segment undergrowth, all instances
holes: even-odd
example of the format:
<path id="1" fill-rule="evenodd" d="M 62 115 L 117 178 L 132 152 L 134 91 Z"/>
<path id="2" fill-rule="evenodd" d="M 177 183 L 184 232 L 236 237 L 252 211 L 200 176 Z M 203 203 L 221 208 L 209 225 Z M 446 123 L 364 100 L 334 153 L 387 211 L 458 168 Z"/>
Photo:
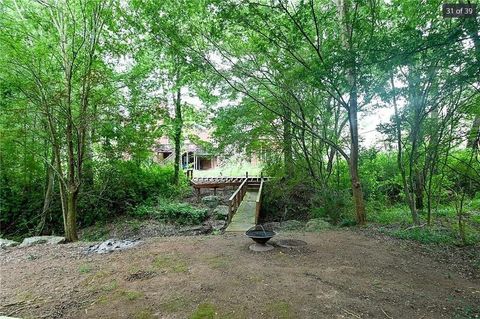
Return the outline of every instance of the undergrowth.
<path id="1" fill-rule="evenodd" d="M 194 225 L 203 222 L 206 218 L 208 213 L 207 209 L 195 207 L 187 203 L 183 203 L 161 199 L 154 203 L 151 202 L 140 205 L 129 211 L 129 215 L 136 218 L 152 218 L 164 222 L 175 223 L 181 225 Z"/>
<path id="2" fill-rule="evenodd" d="M 370 206 L 371 210 L 369 212 L 368 219 L 370 223 L 379 224 L 378 230 L 383 233 L 396 238 L 418 241 L 425 244 L 441 244 L 458 245 L 462 244 L 459 230 L 457 214 L 453 206 L 441 206 L 432 213 L 432 220 L 430 225 L 427 225 L 427 217 L 425 212 L 419 211 L 420 226 L 413 226 L 411 214 L 407 206 L 398 206 L 375 210 Z M 473 200 L 465 204 L 465 232 L 467 245 L 474 245 L 480 243 L 480 212 L 477 208 L 477 201 Z"/>

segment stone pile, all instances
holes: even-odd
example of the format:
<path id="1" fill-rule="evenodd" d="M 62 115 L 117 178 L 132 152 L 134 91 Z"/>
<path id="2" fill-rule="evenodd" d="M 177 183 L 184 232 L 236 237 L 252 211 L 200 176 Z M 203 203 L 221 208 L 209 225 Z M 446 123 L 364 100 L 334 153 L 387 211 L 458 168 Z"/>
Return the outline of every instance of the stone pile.
<path id="1" fill-rule="evenodd" d="M 111 252 L 123 250 L 131 248 L 139 244 L 142 241 L 136 240 L 118 240 L 110 239 L 101 243 L 89 246 L 86 250 L 85 252 L 88 253 L 99 253 L 97 254 L 111 253 Z"/>

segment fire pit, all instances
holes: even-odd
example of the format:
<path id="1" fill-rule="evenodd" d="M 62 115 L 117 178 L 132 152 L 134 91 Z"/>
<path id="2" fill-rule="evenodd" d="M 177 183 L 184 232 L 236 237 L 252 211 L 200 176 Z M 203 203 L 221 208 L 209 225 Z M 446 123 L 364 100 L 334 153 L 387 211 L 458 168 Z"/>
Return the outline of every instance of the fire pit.
<path id="1" fill-rule="evenodd" d="M 246 236 L 247 236 L 256 242 L 256 244 L 249 245 L 249 249 L 253 251 L 268 251 L 273 249 L 273 246 L 272 246 L 266 243 L 273 237 L 277 234 L 273 231 L 269 230 L 265 230 L 262 225 L 258 225 L 253 227 L 245 232 Z"/>

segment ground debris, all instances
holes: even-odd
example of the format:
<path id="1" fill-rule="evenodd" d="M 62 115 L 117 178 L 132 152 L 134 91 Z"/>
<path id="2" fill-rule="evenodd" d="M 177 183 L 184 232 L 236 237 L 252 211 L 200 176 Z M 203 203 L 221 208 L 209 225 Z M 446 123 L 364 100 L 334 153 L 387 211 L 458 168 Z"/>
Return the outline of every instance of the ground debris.
<path id="1" fill-rule="evenodd" d="M 110 239 L 98 244 L 92 245 L 88 247 L 85 251 L 87 253 L 99 253 L 97 254 L 110 253 L 116 251 L 127 249 L 135 246 L 139 244 L 141 241 L 136 239 L 132 240 L 120 240 Z"/>

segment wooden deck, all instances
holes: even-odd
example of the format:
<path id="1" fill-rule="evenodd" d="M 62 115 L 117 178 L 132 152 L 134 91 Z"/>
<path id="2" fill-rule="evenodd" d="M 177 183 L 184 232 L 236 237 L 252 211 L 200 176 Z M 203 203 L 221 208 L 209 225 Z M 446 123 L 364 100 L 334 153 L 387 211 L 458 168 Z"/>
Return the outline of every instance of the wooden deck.
<path id="1" fill-rule="evenodd" d="M 248 176 L 248 172 L 245 177 L 209 177 L 191 178 L 193 174 L 189 174 L 191 186 L 197 191 L 197 198 L 200 199 L 200 193 L 202 188 L 213 189 L 215 195 L 217 188 L 223 188 L 231 186 L 238 186 L 236 190 L 229 199 L 228 216 L 226 232 L 244 232 L 257 224 L 260 212 L 263 186 L 264 182 L 268 181 L 269 177 L 257 176 Z"/>

